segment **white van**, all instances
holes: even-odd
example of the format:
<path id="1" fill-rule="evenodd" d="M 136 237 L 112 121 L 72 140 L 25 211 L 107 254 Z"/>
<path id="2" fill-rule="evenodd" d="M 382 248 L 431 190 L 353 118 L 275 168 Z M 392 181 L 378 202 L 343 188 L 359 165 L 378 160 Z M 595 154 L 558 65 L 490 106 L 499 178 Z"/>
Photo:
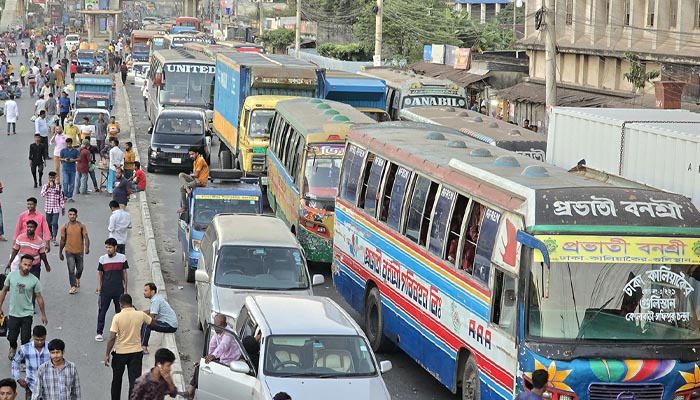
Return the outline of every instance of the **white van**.
<path id="1" fill-rule="evenodd" d="M 273 216 L 241 214 L 218 214 L 212 221 L 205 232 L 200 247 L 201 254 L 195 275 L 199 325 L 201 329 L 206 328 L 216 313 L 222 313 L 234 321 L 247 295 L 269 293 L 288 295 L 302 295 L 313 296 L 312 285 L 302 247 L 293 234 L 282 221 Z M 313 285 L 323 284 L 325 278 L 321 275 L 313 275 Z"/>

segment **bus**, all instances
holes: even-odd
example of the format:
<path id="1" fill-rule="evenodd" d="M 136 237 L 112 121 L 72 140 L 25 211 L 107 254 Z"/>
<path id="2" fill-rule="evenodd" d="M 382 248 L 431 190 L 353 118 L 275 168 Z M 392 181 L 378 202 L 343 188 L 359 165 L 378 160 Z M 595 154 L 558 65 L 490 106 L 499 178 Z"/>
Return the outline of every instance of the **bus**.
<path id="1" fill-rule="evenodd" d="M 174 33 L 164 35 L 164 49 L 171 49 L 181 47 L 183 47 L 185 43 L 192 42 L 196 42 L 210 44 L 214 44 L 214 40 L 211 36 L 203 32 L 187 31 L 172 34 Z"/>
<path id="2" fill-rule="evenodd" d="M 451 106 L 457 108 L 468 108 L 464 87 L 460 87 L 452 81 L 418 75 L 409 71 L 385 67 L 365 67 L 359 74 L 384 80 L 386 84 L 386 110 L 393 120 L 398 120 L 400 109 L 421 106 Z"/>
<path id="3" fill-rule="evenodd" d="M 346 104 L 320 99 L 299 98 L 277 102 L 270 132 L 271 136 L 267 154 L 268 184 L 267 194 L 271 209 L 285 222 L 296 235 L 305 251 L 307 261 L 330 263 L 332 259 L 333 215 L 338 176 L 344 150 L 345 136 L 353 123 L 374 123 L 372 119 Z"/>
<path id="4" fill-rule="evenodd" d="M 200 23 L 198 19 L 194 17 L 178 17 L 175 22 L 173 29 L 173 33 L 177 33 L 176 27 L 180 27 L 180 30 L 185 30 L 187 29 L 199 31 Z"/>
<path id="5" fill-rule="evenodd" d="M 164 38 L 165 34 L 156 34 L 150 39 L 148 43 L 149 47 L 149 63 L 155 51 L 161 50 L 165 49 L 165 45 Z"/>
<path id="6" fill-rule="evenodd" d="M 164 107 L 183 106 L 207 109 L 213 109 L 214 87 L 216 72 L 215 61 L 202 54 L 189 52 L 183 49 L 157 50 L 151 59 L 147 78 L 149 87 L 148 114 L 150 121 L 155 121 L 157 116 Z"/>
<path id="7" fill-rule="evenodd" d="M 622 180 L 612 184 L 584 177 L 496 147 L 486 148 L 483 143 L 448 128 L 412 122 L 395 122 L 370 125 L 354 125 L 348 134 L 335 208 L 334 259 L 332 270 L 336 289 L 364 318 L 364 329 L 375 352 L 397 346 L 454 393 L 461 389 L 463 399 L 509 399 L 532 387 L 531 376 L 536 369 L 548 370 L 547 398 L 554 400 L 642 399 L 689 400 L 700 390 L 700 354 L 696 350 L 700 342 L 700 213 L 686 197 Z"/>
<path id="8" fill-rule="evenodd" d="M 543 134 L 532 131 L 526 128 L 517 126 L 501 120 L 481 114 L 475 111 L 463 110 L 450 107 L 421 106 L 401 109 L 398 118 L 403 121 L 411 121 L 439 125 L 458 130 L 462 133 L 485 143 L 518 153 L 543 162 L 546 160 L 547 137 Z"/>

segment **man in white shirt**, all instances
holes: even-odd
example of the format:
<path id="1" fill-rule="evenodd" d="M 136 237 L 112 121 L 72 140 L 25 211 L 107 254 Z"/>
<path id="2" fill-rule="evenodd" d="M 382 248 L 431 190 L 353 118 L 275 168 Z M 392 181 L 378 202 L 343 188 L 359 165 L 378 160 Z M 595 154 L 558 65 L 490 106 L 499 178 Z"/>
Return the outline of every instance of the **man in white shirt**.
<path id="1" fill-rule="evenodd" d="M 144 111 L 147 112 L 147 104 L 149 97 L 149 93 L 148 82 L 145 80 L 144 79 L 142 90 L 142 95 L 144 103 Z"/>
<path id="2" fill-rule="evenodd" d="M 130 214 L 126 211 L 121 209 L 118 202 L 113 200 L 108 204 L 112 212 L 110 216 L 108 228 L 109 236 L 110 238 L 114 238 L 117 242 L 117 252 L 125 255 L 125 244 L 127 240 L 128 230 L 131 226 Z"/>
<path id="3" fill-rule="evenodd" d="M 119 140 L 115 138 L 111 138 L 109 143 L 111 148 L 109 152 L 109 169 L 107 186 L 107 190 L 111 195 L 113 188 L 114 183 L 116 176 L 116 168 L 123 168 L 124 160 L 124 155 L 123 151 L 119 147 Z"/>
<path id="4" fill-rule="evenodd" d="M 51 159 L 48 154 L 48 149 L 49 145 L 48 136 L 49 132 L 47 123 L 45 119 L 46 117 L 46 110 L 40 110 L 38 116 L 35 121 L 35 134 L 39 134 L 41 138 L 41 143 L 44 144 L 45 159 Z"/>
<path id="5" fill-rule="evenodd" d="M 46 109 L 45 105 L 46 101 L 45 102 L 45 97 L 43 94 L 39 94 L 39 99 L 36 100 L 34 108 L 34 115 L 38 116 L 41 111 L 45 111 Z"/>
<path id="6" fill-rule="evenodd" d="M 18 106 L 14 99 L 15 98 L 14 94 L 10 94 L 9 99 L 5 103 L 5 113 L 7 124 L 7 134 L 9 137 L 11 129 L 13 134 L 16 134 L 16 123 L 19 116 Z"/>

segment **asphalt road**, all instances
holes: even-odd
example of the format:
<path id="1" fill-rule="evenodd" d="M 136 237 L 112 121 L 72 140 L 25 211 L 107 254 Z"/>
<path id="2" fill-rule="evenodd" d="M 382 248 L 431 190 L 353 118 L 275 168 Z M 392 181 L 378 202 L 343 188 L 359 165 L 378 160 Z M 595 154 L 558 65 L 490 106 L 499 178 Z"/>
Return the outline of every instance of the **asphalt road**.
<path id="1" fill-rule="evenodd" d="M 196 305 L 194 284 L 186 282 L 182 262 L 182 250 L 177 237 L 177 216 L 176 211 L 179 207 L 179 186 L 176 172 L 156 171 L 156 173 L 147 173 L 147 188 L 151 215 L 164 277 L 168 287 L 168 298 L 180 318 L 180 328 L 176 336 L 186 378 L 192 373 L 194 363 L 200 356 L 204 338 L 196 325 Z M 383 376 L 392 398 L 404 400 L 453 400 L 457 398 L 420 366 L 402 352 L 398 351 L 393 353 L 379 354 L 378 358 L 392 360 L 393 370 Z M 127 81 L 127 91 L 130 98 L 138 148 L 142 157 L 146 158 L 150 137 L 148 133 L 150 123 L 143 107 L 143 102 L 139 88 L 134 86 L 132 81 Z M 315 294 L 330 297 L 347 310 L 362 325 L 360 315 L 354 311 L 334 289 L 329 265 L 312 265 L 309 270 L 313 274 L 324 274 L 326 285 L 314 288 Z M 217 167 L 218 142 L 215 138 L 212 150 L 212 169 Z M 141 160 L 145 171 L 146 160 Z"/>

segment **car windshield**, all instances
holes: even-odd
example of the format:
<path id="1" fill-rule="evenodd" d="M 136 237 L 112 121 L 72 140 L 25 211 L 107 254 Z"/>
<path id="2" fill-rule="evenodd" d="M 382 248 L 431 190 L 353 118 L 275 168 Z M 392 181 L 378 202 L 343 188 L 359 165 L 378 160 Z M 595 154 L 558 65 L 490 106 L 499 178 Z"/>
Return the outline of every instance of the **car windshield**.
<path id="1" fill-rule="evenodd" d="M 148 72 L 150 68 L 151 67 L 147 64 L 134 64 L 133 67 L 134 72 L 139 75 L 143 76 L 147 75 Z"/>
<path id="2" fill-rule="evenodd" d="M 132 54 L 133 53 L 140 53 L 147 52 L 149 51 L 148 47 L 144 44 L 137 44 L 133 46 Z"/>
<path id="3" fill-rule="evenodd" d="M 260 212 L 259 198 L 257 196 L 235 195 L 213 195 L 206 194 L 202 195 L 195 195 L 195 202 L 193 218 L 195 229 L 204 230 L 211 222 L 215 215 L 222 213 L 241 213 L 256 214 Z"/>
<path id="4" fill-rule="evenodd" d="M 266 346 L 265 352 L 264 367 L 265 374 L 272 376 L 322 378 L 376 376 L 377 370 L 369 345 L 364 338 L 358 335 L 350 336 L 311 335 L 309 336 L 271 336 L 265 340 Z"/>
<path id="5" fill-rule="evenodd" d="M 306 165 L 304 173 L 305 177 L 304 182 L 304 197 L 308 199 L 319 200 L 323 200 L 334 199 L 336 196 L 340 169 L 342 162 L 342 158 L 344 151 L 344 146 L 340 145 L 323 145 L 319 146 L 312 146 L 312 150 L 307 155 Z"/>
<path id="6" fill-rule="evenodd" d="M 81 59 L 89 58 L 93 58 L 95 57 L 95 53 L 91 51 L 79 51 L 77 54 L 78 58 Z"/>
<path id="7" fill-rule="evenodd" d="M 679 341 L 700 341 L 700 321 L 698 317 L 700 310 L 700 269 L 698 265 L 578 263 L 553 262 L 549 268 L 535 261 L 531 273 L 527 312 L 529 336 L 556 339 L 609 339 L 652 341 L 674 340 Z"/>
<path id="8" fill-rule="evenodd" d="M 171 116 L 172 117 L 162 117 L 158 119 L 155 131 L 156 133 L 167 134 L 196 135 L 201 136 L 204 132 L 204 125 L 202 119 Z"/>
<path id="9" fill-rule="evenodd" d="M 275 114 L 275 110 L 254 110 L 251 114 L 249 133 L 250 138 L 270 138 L 270 123 Z"/>
<path id="10" fill-rule="evenodd" d="M 75 41 L 79 41 L 80 39 L 80 37 L 76 35 L 69 35 L 67 36 L 66 37 L 66 41 L 74 42 Z"/>
<path id="11" fill-rule="evenodd" d="M 244 289 L 269 290 L 295 290 L 308 289 L 309 283 L 306 264 L 299 249 L 291 248 L 256 246 L 223 246 L 218 257 L 215 275 L 215 284 L 219 286 Z"/>

